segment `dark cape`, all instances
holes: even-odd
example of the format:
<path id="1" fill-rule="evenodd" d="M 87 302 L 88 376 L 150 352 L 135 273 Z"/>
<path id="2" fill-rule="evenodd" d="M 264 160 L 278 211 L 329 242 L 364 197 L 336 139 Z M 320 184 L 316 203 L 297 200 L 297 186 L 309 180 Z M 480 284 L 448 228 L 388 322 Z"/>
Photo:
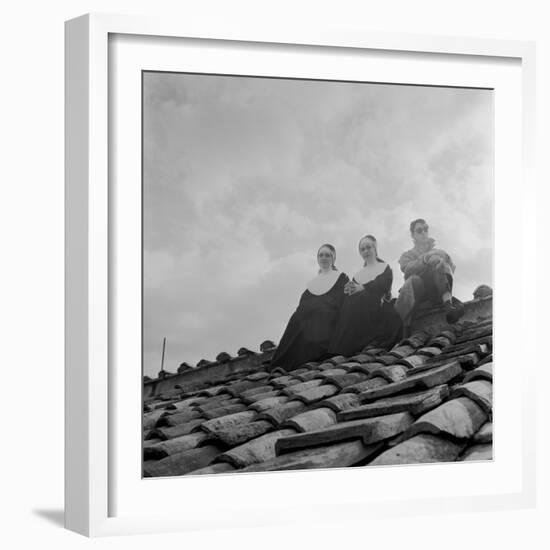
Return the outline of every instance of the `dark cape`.
<path id="1" fill-rule="evenodd" d="M 293 369 L 305 363 L 320 359 L 326 355 L 331 337 L 335 327 L 344 296 L 344 286 L 350 280 L 346 274 L 341 273 L 331 289 L 322 295 L 316 295 L 307 290 L 302 294 L 298 307 L 290 319 L 276 351 L 270 364 L 289 370 Z"/>
<path id="2" fill-rule="evenodd" d="M 345 296 L 335 330 L 329 346 L 329 353 L 346 356 L 359 353 L 368 344 L 377 344 L 385 347 L 395 344 L 401 333 L 401 323 L 392 302 L 383 300 L 391 291 L 393 276 L 392 270 L 388 265 L 382 273 L 364 285 L 365 289 L 354 294 Z"/>

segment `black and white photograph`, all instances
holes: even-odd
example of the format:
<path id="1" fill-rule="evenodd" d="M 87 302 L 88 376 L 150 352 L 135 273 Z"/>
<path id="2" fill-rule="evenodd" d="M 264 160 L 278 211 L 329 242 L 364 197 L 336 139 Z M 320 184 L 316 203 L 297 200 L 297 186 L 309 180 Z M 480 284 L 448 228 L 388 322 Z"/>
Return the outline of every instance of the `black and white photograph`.
<path id="1" fill-rule="evenodd" d="M 142 316 L 143 476 L 148 478 L 336 468 L 350 468 L 493 460 L 493 391 L 494 94 L 492 89 L 144 71 L 142 75 Z"/>
<path id="2" fill-rule="evenodd" d="M 236 550 L 260 544 L 263 550 L 304 549 L 462 550 L 470 548 L 550 548 L 550 429 L 550 370 L 545 363 L 550 295 L 544 288 L 550 268 L 550 162 L 550 41 L 546 3 L 466 0 L 455 5 L 434 1 L 207 0 L 203 2 L 112 0 L 42 2 L 23 0 L 3 5 L 2 168 L 2 284 L 4 392 L 3 410 L 10 423 L 3 457 L 3 546 L 8 549 L 91 550 L 117 549 L 150 550 L 152 546 Z M 496 348 L 499 377 L 492 376 Z"/>

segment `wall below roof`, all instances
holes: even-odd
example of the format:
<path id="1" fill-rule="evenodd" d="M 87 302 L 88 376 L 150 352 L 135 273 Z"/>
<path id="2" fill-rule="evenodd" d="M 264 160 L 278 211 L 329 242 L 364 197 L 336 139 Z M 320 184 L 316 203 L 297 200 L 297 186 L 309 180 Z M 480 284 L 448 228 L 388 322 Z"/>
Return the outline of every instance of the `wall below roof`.
<path id="1" fill-rule="evenodd" d="M 262 368 L 264 363 L 270 360 L 275 350 L 271 350 L 266 352 L 238 357 L 234 358 L 227 362 L 221 363 L 217 362 L 190 370 L 180 374 L 169 375 L 163 379 L 157 379 L 144 383 L 144 391 L 143 398 L 146 399 L 173 390 L 177 384 L 186 392 L 193 391 L 203 388 L 208 384 L 213 384 L 226 379 L 234 374 L 249 372 Z"/>

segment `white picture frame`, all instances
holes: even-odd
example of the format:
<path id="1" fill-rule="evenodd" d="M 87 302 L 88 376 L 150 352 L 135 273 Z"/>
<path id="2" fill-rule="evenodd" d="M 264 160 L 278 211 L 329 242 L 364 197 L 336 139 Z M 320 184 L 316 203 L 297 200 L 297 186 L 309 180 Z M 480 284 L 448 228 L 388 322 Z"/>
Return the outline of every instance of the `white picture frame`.
<path id="1" fill-rule="evenodd" d="M 118 299 L 115 264 L 129 271 L 137 257 L 113 256 L 113 249 L 128 242 L 135 253 L 137 240 L 120 229 L 122 220 L 133 207 L 131 201 L 121 206 L 121 198 L 110 185 L 126 152 L 110 152 L 109 145 L 121 122 L 110 110 L 114 84 L 129 84 L 117 71 L 139 69 L 141 54 L 149 69 L 156 69 L 154 55 L 147 57 L 148 44 L 139 46 L 137 52 L 125 57 L 127 65 L 110 60 L 109 42 L 115 37 L 128 37 L 135 45 L 147 37 L 160 37 L 166 58 L 178 40 L 192 39 L 197 50 L 192 65 L 211 72 L 207 57 L 201 54 L 201 43 L 220 49 L 238 46 L 261 49 L 246 62 L 260 61 L 269 72 L 269 62 L 260 57 L 267 51 L 285 50 L 287 56 L 303 52 L 382 53 L 404 58 L 418 56 L 437 63 L 442 71 L 430 77 L 430 82 L 451 85 L 471 85 L 481 75 L 487 66 L 514 66 L 510 87 L 517 86 L 517 94 L 508 98 L 519 116 L 509 127 L 501 110 L 496 112 L 497 136 L 499 128 L 517 128 L 517 135 L 503 137 L 496 147 L 505 155 L 496 156 L 495 179 L 503 192 L 496 202 L 495 263 L 495 333 L 497 361 L 513 362 L 515 351 L 499 355 L 499 342 L 504 343 L 515 331 L 522 343 L 529 332 L 528 319 L 535 319 L 535 290 L 529 282 L 525 271 L 513 280 L 499 271 L 499 240 L 506 226 L 506 208 L 516 204 L 518 233 L 510 238 L 533 269 L 536 191 L 532 176 L 534 141 L 535 48 L 533 43 L 497 40 L 308 29 L 295 30 L 250 28 L 208 28 L 164 18 L 106 15 L 88 15 L 66 22 L 66 452 L 65 527 L 89 537 L 293 522 L 293 507 L 284 502 L 284 492 L 302 482 L 308 487 L 308 498 L 301 503 L 301 521 L 322 521 L 327 494 L 340 503 L 331 516 L 359 520 L 365 516 L 402 516 L 417 513 L 511 509 L 535 505 L 535 426 L 529 419 L 535 417 L 535 347 L 516 350 L 523 358 L 520 416 L 507 415 L 514 381 L 507 377 L 505 366 L 496 386 L 496 399 L 505 425 L 519 424 L 514 459 L 507 463 L 508 452 L 499 452 L 498 442 L 510 435 L 498 430 L 494 463 L 462 465 L 480 489 L 476 492 L 466 485 L 452 494 L 419 490 L 415 483 L 429 475 L 434 486 L 441 487 L 449 477 L 448 465 L 390 468 L 394 482 L 404 490 L 386 499 L 335 489 L 367 481 L 372 484 L 374 472 L 351 470 L 283 473 L 274 480 L 271 474 L 232 475 L 187 479 L 142 480 L 135 477 L 135 468 L 127 467 L 135 478 L 126 481 L 120 465 L 135 449 L 136 442 L 124 437 L 116 426 L 131 417 L 140 423 L 140 409 L 133 409 L 142 379 L 139 370 L 131 381 L 116 359 L 129 335 L 112 333 L 120 316 L 126 315 L 136 327 L 136 310 Z M 157 505 L 152 511 L 145 502 L 161 502 L 161 496 L 186 482 L 185 490 L 193 495 L 187 510 L 170 514 Z M 227 490 L 252 494 L 259 490 L 271 497 L 261 502 L 254 498 L 212 503 L 206 495 Z M 517 285 L 518 303 L 505 309 L 506 291 Z M 465 77 L 469 68 L 456 66 L 459 60 L 482 65 L 482 71 L 471 69 L 471 80 Z M 508 82 L 504 76 L 495 90 L 501 97 L 506 96 Z M 511 325 L 506 319 L 513 314 L 523 321 Z M 126 130 L 131 132 L 140 119 L 135 117 Z M 378 469 L 377 477 L 385 478 L 388 469 Z M 515 165 L 505 171 L 505 156 Z M 321 479 L 324 493 L 315 492 Z M 426 83 L 417 75 L 411 83 Z"/>

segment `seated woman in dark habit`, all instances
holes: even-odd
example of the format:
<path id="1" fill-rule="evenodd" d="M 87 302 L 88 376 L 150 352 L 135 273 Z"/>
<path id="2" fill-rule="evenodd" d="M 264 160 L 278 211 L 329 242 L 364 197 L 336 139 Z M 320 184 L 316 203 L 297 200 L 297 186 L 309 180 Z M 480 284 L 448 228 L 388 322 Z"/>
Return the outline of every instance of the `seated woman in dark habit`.
<path id="1" fill-rule="evenodd" d="M 335 266 L 336 252 L 334 247 L 329 244 L 323 244 L 318 251 L 317 260 L 320 268 L 317 276 L 310 281 L 300 299 L 298 307 L 290 319 L 276 351 L 270 363 L 274 366 L 278 366 L 287 370 L 291 370 L 307 362 L 323 358 L 327 353 L 329 342 L 335 326 L 344 296 L 344 288 L 349 279 L 346 274 L 339 271 Z"/>
<path id="2" fill-rule="evenodd" d="M 400 321 L 390 301 L 393 276 L 392 270 L 388 264 L 378 257 L 376 238 L 369 234 L 359 241 L 359 252 L 364 262 L 363 268 L 356 273 L 353 278 L 344 288 L 345 296 L 338 322 L 329 347 L 329 354 L 348 355 L 360 352 L 366 345 L 374 342 L 385 345 L 392 345 L 400 335 L 401 327 Z"/>

